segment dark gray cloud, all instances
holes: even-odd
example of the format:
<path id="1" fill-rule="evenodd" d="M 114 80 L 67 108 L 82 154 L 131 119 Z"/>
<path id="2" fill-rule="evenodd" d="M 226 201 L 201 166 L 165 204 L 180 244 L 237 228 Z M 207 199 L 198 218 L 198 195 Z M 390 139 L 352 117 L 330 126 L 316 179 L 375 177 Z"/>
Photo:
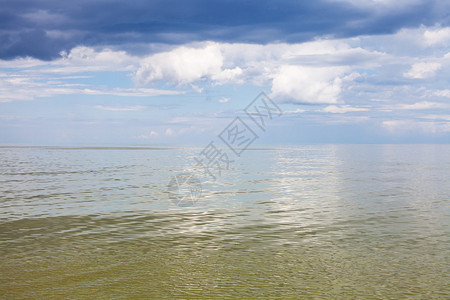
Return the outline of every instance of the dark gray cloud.
<path id="1" fill-rule="evenodd" d="M 99 46 L 107 45 L 127 49 L 141 49 L 133 46 L 148 43 L 160 43 L 177 44 L 195 41 L 210 40 L 232 42 L 266 43 L 275 41 L 286 42 L 300 42 L 310 40 L 319 36 L 344 37 L 390 33 L 405 27 L 440 24 L 449 25 L 448 5 L 438 1 L 424 1 L 398 9 L 375 9 L 371 6 L 353 6 L 348 3 L 323 0 L 313 1 L 254 1 L 231 0 L 225 1 L 203 0 L 179 1 L 172 0 L 138 1 L 62 1 L 48 0 L 44 1 L 22 0 L 10 1 L 0 0 L 0 59 L 10 59 L 20 56 L 30 56 L 42 59 L 56 58 L 61 50 L 69 50 L 76 45 Z"/>

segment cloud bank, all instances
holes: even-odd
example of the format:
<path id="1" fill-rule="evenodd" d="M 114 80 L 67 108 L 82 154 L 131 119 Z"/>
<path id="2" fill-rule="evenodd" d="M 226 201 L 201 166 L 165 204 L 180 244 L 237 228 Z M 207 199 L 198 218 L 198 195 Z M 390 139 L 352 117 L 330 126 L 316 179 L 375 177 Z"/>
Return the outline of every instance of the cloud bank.
<path id="1" fill-rule="evenodd" d="M 0 0 L 0 59 L 9 59 L 28 56 L 47 60 L 58 58 L 60 51 L 69 52 L 72 48 L 83 45 L 91 47 L 108 46 L 143 54 L 150 49 L 144 45 L 160 43 L 179 45 L 194 42 L 210 40 L 228 43 L 252 43 L 263 44 L 280 42 L 297 43 L 313 40 L 318 37 L 347 38 L 364 35 L 391 34 L 403 28 L 417 27 L 421 25 L 430 26 L 441 23 L 442 28 L 450 25 L 447 12 L 450 8 L 448 1 L 428 0 L 400 1 L 378 1 L 328 0 L 306 1 L 283 0 L 271 2 L 230 0 L 231 1 L 205 0 L 157 0 L 149 1 L 139 0 L 131 2 L 118 1 L 82 0 L 74 2 L 64 2 L 53 0 L 30 0 L 16 1 Z M 444 39 L 448 39 L 448 31 L 430 32 L 425 39 L 429 45 L 439 43 Z"/>

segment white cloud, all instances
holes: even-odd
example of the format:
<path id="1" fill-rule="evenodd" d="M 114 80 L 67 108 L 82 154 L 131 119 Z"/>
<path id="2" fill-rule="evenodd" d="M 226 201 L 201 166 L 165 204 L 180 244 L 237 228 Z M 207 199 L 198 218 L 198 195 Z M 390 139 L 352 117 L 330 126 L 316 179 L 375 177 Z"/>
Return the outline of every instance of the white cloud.
<path id="1" fill-rule="evenodd" d="M 170 81 L 179 84 L 186 84 L 205 79 L 212 79 L 222 83 L 228 81 L 232 81 L 234 77 L 239 76 L 242 72 L 241 68 L 228 69 L 222 70 L 223 63 L 224 59 L 219 44 L 210 42 L 203 47 L 197 48 L 182 46 L 171 51 L 155 54 L 145 59 L 141 64 L 136 73 L 136 79 L 139 84 L 147 84 L 156 81 Z"/>
<path id="2" fill-rule="evenodd" d="M 200 87 L 196 85 L 192 84 L 191 85 L 192 90 L 198 93 L 202 93 L 203 92 L 203 88 Z"/>
<path id="3" fill-rule="evenodd" d="M 239 83 L 250 83 L 258 85 L 270 84 L 276 74 L 280 72 L 280 66 L 292 66 L 309 68 L 316 73 L 326 69 L 335 72 L 339 67 L 359 64 L 372 65 L 375 58 L 384 54 L 374 51 L 368 51 L 359 47 L 351 47 L 346 40 L 318 40 L 310 42 L 295 44 L 288 44 L 282 43 L 262 45 L 234 43 L 236 44 L 210 42 L 198 43 L 179 47 L 172 50 L 152 55 L 141 62 L 135 77 L 136 81 L 140 84 L 147 84 L 159 81 L 169 81 L 176 85 L 191 84 L 195 82 L 209 80 L 212 84 Z"/>
<path id="4" fill-rule="evenodd" d="M 434 95 L 440 97 L 445 97 L 450 98 L 450 89 L 447 89 L 443 90 L 438 90 L 434 92 Z"/>
<path id="5" fill-rule="evenodd" d="M 423 58 L 438 59 L 448 52 L 450 40 L 444 37 L 443 34 L 448 31 L 450 27 L 443 27 L 435 26 L 431 27 L 423 26 L 413 28 L 405 28 L 400 30 L 394 34 L 375 35 L 361 36 L 355 39 L 359 41 L 359 45 L 365 50 L 371 53 L 375 53 L 380 50 L 385 55 L 380 57 L 374 57 L 377 63 L 383 62 L 386 67 L 406 63 L 414 62 L 414 58 Z"/>
<path id="6" fill-rule="evenodd" d="M 21 69 L 26 68 L 30 68 L 44 65 L 48 65 L 50 63 L 29 57 L 24 57 L 26 58 L 17 58 L 13 60 L 1 60 L 0 58 L 0 68 L 12 68 L 10 67 Z"/>
<path id="7" fill-rule="evenodd" d="M 425 116 L 421 116 L 421 118 L 425 119 L 438 120 L 450 121 L 450 115 L 423 115 Z"/>
<path id="8" fill-rule="evenodd" d="M 59 68 L 55 67 L 47 71 L 65 73 L 70 72 L 93 71 L 103 71 L 112 70 L 116 71 L 121 70 L 132 70 L 136 68 L 139 58 L 137 57 L 131 56 L 124 51 L 115 51 L 107 48 L 97 51 L 93 48 L 89 47 L 80 46 L 72 49 L 68 54 L 65 52 L 61 52 L 61 59 L 54 61 L 53 65 L 62 67 Z"/>
<path id="9" fill-rule="evenodd" d="M 433 46 L 437 45 L 446 44 L 450 42 L 450 27 L 446 27 L 444 28 L 440 28 L 432 30 L 433 29 L 426 30 L 423 35 L 425 44 L 429 46 Z"/>
<path id="10" fill-rule="evenodd" d="M 50 77 L 45 77 L 45 74 L 41 74 L 37 73 L 33 74 L 26 73 L 22 74 L 9 75 L 4 73 L 0 73 L 0 102 L 8 102 L 18 100 L 33 100 L 36 98 L 50 97 L 60 95 L 71 95 L 75 94 L 82 95 L 104 95 L 130 97 L 148 97 L 162 95 L 177 95 L 185 93 L 184 91 L 155 89 L 149 88 L 127 88 L 129 89 L 119 88 L 95 87 L 83 84 L 69 84 L 64 81 L 71 78 L 71 77 L 60 76 L 57 81 Z"/>
<path id="11" fill-rule="evenodd" d="M 187 135 L 191 134 L 196 135 L 204 131 L 206 129 L 196 126 L 192 126 L 187 124 L 185 125 L 181 125 L 174 127 L 169 127 L 162 125 L 154 127 L 150 130 L 146 130 L 143 134 L 135 136 L 132 138 L 143 140 L 166 141 L 172 139 L 178 140 L 179 138 L 183 138 L 183 135 Z"/>
<path id="12" fill-rule="evenodd" d="M 153 130 L 151 130 L 148 132 L 143 134 L 136 137 L 136 138 L 141 139 L 152 139 L 157 138 L 161 135 L 159 133 Z"/>
<path id="13" fill-rule="evenodd" d="M 237 67 L 233 69 L 226 69 L 218 73 L 211 76 L 211 79 L 215 81 L 220 84 L 231 82 L 241 83 L 243 81 L 238 78 L 243 74 L 243 70 L 239 67 Z"/>
<path id="14" fill-rule="evenodd" d="M 346 69 L 343 67 L 312 67 L 285 65 L 280 68 L 278 72 L 274 75 L 272 89 L 272 97 L 279 97 L 283 99 L 291 100 L 298 103 L 337 103 L 342 86 L 342 77 Z"/>
<path id="15" fill-rule="evenodd" d="M 65 74 L 87 72 L 114 71 L 131 71 L 136 69 L 141 58 L 127 54 L 125 51 L 115 51 L 107 48 L 99 50 L 89 47 L 79 46 L 74 48 L 68 53 L 64 51 L 60 52 L 61 58 L 47 62 L 29 58 L 21 59 L 23 58 L 16 59 L 12 61 L 0 61 L 0 67 L 7 67 L 12 65 L 16 68 L 29 68 L 39 66 L 40 68 L 32 71 L 42 74 Z"/>
<path id="16" fill-rule="evenodd" d="M 221 103 L 225 103 L 229 102 L 230 99 L 225 97 L 222 98 L 217 101 Z"/>
<path id="17" fill-rule="evenodd" d="M 175 135 L 175 131 L 171 128 L 167 128 L 165 131 L 165 135 L 167 136 L 171 136 Z"/>
<path id="18" fill-rule="evenodd" d="M 339 106 L 333 105 L 331 105 L 326 107 L 322 110 L 325 112 L 334 113 L 340 114 L 350 112 L 354 112 L 367 111 L 370 109 L 357 107 L 352 107 L 348 105 Z"/>
<path id="19" fill-rule="evenodd" d="M 432 62 L 420 62 L 422 63 L 418 63 L 414 64 L 408 72 L 403 74 L 406 77 L 418 79 L 429 78 L 427 77 L 432 77 L 434 76 L 436 71 L 442 67 L 442 65 L 438 63 Z"/>
<path id="20" fill-rule="evenodd" d="M 13 68 L 17 70 L 13 73 L 9 72 L 0 73 L 0 102 L 8 102 L 16 100 L 31 100 L 41 97 L 50 97 L 60 95 L 80 94 L 91 95 L 105 95 L 131 97 L 147 97 L 161 95 L 174 95 L 183 94 L 184 91 L 167 90 L 146 88 L 120 88 L 96 85 L 96 87 L 87 83 L 73 83 L 74 79 L 95 77 L 95 72 L 111 71 L 111 72 L 136 70 L 140 58 L 128 55 L 125 51 L 114 51 L 110 49 L 97 50 L 87 47 L 77 47 L 72 49 L 69 53 L 61 52 L 61 58 L 51 61 L 42 61 L 30 58 L 21 58 L 8 61 L 0 60 L 0 67 L 5 68 Z M 84 72 L 93 72 L 89 76 L 85 76 Z"/>
<path id="21" fill-rule="evenodd" d="M 151 132 L 150 130 L 149 136 L 152 137 L 156 137 L 160 135 L 156 132 L 152 130 Z"/>
<path id="22" fill-rule="evenodd" d="M 301 109 L 295 109 L 297 110 L 292 110 L 284 111 L 284 114 L 300 114 L 305 112 L 305 110 Z"/>
<path id="23" fill-rule="evenodd" d="M 186 126 L 188 127 L 184 127 L 176 129 L 171 128 L 167 128 L 163 131 L 165 136 L 168 137 L 178 137 L 178 136 L 186 134 L 186 133 L 195 132 L 201 131 L 202 130 L 194 126 Z"/>
<path id="24" fill-rule="evenodd" d="M 373 99 L 379 97 L 402 103 L 408 92 L 403 92 L 398 84 L 384 84 L 385 81 L 394 82 L 402 76 L 413 78 L 426 78 L 436 75 L 441 83 L 445 79 L 448 55 L 443 57 L 448 51 L 433 52 L 434 48 L 418 47 L 418 41 L 423 42 L 425 33 L 431 37 L 435 31 L 441 37 L 446 31 L 441 28 L 422 27 L 413 29 L 403 30 L 398 33 L 381 37 L 369 36 L 350 39 L 319 40 L 295 44 L 278 43 L 265 45 L 206 42 L 190 44 L 168 50 L 166 46 L 157 48 L 163 51 L 144 58 L 133 56 L 123 51 L 85 47 L 76 47 L 68 53 L 63 53 L 60 59 L 48 62 L 31 59 L 19 59 L 11 61 L 0 61 L 0 67 L 8 68 L 12 66 L 23 69 L 0 78 L 0 101 L 29 100 L 39 97 L 72 94 L 105 95 L 140 97 L 159 95 L 175 95 L 194 91 L 202 94 L 205 81 L 211 88 L 218 84 L 241 83 L 263 86 L 271 89 L 271 96 L 298 103 L 323 104 L 336 104 L 344 101 L 347 95 Z M 143 84 L 150 84 L 160 81 L 173 83 L 178 91 L 140 88 L 122 88 L 90 85 L 88 80 L 74 82 L 68 79 L 68 73 L 73 78 L 86 72 L 93 77 L 101 71 L 121 71 L 133 77 L 136 83 Z M 433 94 L 431 85 L 428 93 L 416 101 L 428 100 L 433 102 L 433 97 L 449 97 L 448 90 L 437 91 Z M 415 55 L 393 53 L 395 47 L 399 53 L 409 49 L 413 51 L 430 51 L 421 57 L 423 62 L 418 62 Z M 329 107 L 328 112 L 337 111 L 348 112 L 349 107 L 343 106 Z M 412 67 L 403 74 L 399 70 L 408 65 Z M 179 91 L 187 85 L 192 88 L 187 91 Z M 391 45 L 394 40 L 399 40 L 395 45 Z M 409 97 L 407 101 L 415 101 Z M 437 73 L 438 68 L 443 70 Z"/>
<path id="25" fill-rule="evenodd" d="M 419 110 L 437 108 L 441 108 L 445 107 L 445 105 L 441 103 L 440 103 L 424 101 L 423 102 L 419 102 L 412 104 L 405 104 L 399 105 L 400 110 L 401 109 L 410 110 Z"/>

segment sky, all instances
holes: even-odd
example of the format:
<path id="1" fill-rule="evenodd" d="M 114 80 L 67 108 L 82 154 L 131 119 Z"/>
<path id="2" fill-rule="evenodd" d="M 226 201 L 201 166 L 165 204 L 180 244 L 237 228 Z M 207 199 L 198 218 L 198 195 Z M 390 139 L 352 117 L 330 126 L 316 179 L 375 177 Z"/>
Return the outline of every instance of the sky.
<path id="1" fill-rule="evenodd" d="M 450 143 L 450 1 L 399 0 L 235 1 L 198 0 L 194 1 L 112 1 L 0 0 L 0 145 L 179 145 L 204 144 L 215 139 L 237 117 L 254 127 L 244 110 L 262 91 L 283 111 L 267 123 L 266 130 L 257 132 L 260 145 L 284 145 L 314 143 Z"/>

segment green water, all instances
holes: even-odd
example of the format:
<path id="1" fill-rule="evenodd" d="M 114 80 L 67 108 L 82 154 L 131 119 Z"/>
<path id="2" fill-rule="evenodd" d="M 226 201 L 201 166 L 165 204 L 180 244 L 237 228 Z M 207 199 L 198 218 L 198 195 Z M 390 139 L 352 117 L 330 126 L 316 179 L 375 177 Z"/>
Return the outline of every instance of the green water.
<path id="1" fill-rule="evenodd" d="M 443 145 L 363 145 L 355 146 L 325 145 L 277 149 L 249 150 L 216 181 L 202 180 L 202 197 L 191 207 L 178 207 L 168 198 L 167 187 L 170 177 L 182 171 L 199 149 L 67 148 L 0 148 L 0 297 L 6 299 L 83 298 L 88 299 L 133 298 L 220 299 L 224 298 L 247 299 L 267 298 L 276 299 L 448 299 L 450 295 L 450 147 Z"/>

